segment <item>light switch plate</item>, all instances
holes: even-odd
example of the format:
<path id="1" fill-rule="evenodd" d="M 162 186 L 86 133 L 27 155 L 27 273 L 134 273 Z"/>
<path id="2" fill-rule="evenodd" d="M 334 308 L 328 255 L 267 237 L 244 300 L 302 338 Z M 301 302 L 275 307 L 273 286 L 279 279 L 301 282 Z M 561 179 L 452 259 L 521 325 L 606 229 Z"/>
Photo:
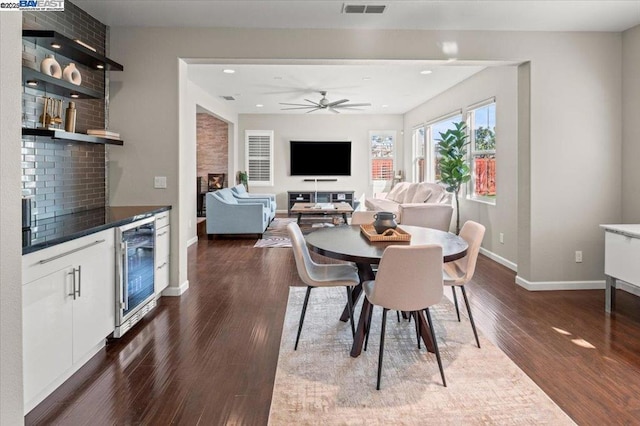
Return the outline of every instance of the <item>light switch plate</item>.
<path id="1" fill-rule="evenodd" d="M 155 176 L 154 179 L 154 188 L 162 189 L 166 189 L 167 187 L 167 180 L 166 176 Z"/>

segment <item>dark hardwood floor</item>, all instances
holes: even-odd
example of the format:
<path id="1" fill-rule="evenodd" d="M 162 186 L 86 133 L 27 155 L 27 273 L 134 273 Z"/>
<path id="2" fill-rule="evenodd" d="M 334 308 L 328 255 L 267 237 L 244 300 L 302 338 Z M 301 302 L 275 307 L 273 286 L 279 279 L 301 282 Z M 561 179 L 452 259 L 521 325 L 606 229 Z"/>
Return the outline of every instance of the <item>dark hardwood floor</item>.
<path id="1" fill-rule="evenodd" d="M 26 424 L 140 424 L 265 425 L 267 420 L 289 285 L 298 283 L 292 252 L 287 249 L 253 249 L 254 240 L 201 240 L 189 249 L 189 290 L 180 298 L 162 298 L 156 311 L 121 339 L 110 344 L 53 394 L 26 416 Z M 563 409 L 580 425 L 632 424 L 640 422 L 640 298 L 619 291 L 615 315 L 604 314 L 604 291 L 529 292 L 514 284 L 514 272 L 480 255 L 474 279 L 467 287 L 478 328 L 511 358 Z"/>

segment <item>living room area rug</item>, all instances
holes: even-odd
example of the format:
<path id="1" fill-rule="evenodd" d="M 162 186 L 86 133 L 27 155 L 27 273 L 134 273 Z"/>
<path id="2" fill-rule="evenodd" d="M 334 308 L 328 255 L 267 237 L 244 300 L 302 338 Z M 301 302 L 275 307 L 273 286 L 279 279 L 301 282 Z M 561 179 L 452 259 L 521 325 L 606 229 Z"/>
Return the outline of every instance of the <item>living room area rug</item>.
<path id="1" fill-rule="evenodd" d="M 395 314 L 388 314 L 381 391 L 375 390 L 382 308 L 377 307 L 374 312 L 368 350 L 355 359 L 349 356 L 352 339 L 349 324 L 338 321 L 346 300 L 343 288 L 320 288 L 312 290 L 298 349 L 293 350 L 299 317 L 306 287 L 291 287 L 284 324 L 269 419 L 269 425 L 312 424 L 368 424 L 451 425 L 469 424 L 568 425 L 575 424 L 543 391 L 498 348 L 480 334 L 481 349 L 477 348 L 468 319 L 457 322 L 454 306 L 446 298 L 431 309 L 448 387 L 443 387 L 434 354 L 417 349 L 413 322 L 397 322 Z M 361 300 L 355 312 L 360 313 Z"/>
<path id="2" fill-rule="evenodd" d="M 274 218 L 263 235 L 255 244 L 254 247 L 263 248 L 274 248 L 291 247 L 291 242 L 288 236 L 287 227 L 288 223 L 296 222 L 297 218 Z M 317 229 L 335 226 L 334 223 L 325 217 L 320 216 L 318 217 L 305 217 L 300 225 L 303 234 L 307 234 Z M 340 217 L 340 224 L 344 223 Z"/>

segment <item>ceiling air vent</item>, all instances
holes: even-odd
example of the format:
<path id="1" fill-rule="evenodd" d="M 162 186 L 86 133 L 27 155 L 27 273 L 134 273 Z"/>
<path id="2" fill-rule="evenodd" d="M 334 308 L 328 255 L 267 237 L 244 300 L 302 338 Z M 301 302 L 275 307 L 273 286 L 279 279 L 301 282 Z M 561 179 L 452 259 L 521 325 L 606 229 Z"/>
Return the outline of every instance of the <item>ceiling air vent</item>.
<path id="1" fill-rule="evenodd" d="M 380 14 L 384 12 L 387 6 L 383 5 L 376 5 L 354 4 L 343 4 L 342 13 L 349 14 Z"/>
<path id="2" fill-rule="evenodd" d="M 229 95 L 224 95 L 226 96 L 222 96 L 222 98 L 228 101 L 233 101 L 236 99 L 233 96 Z"/>
<path id="3" fill-rule="evenodd" d="M 366 8 L 365 13 L 370 14 L 382 14 L 385 10 L 386 6 L 384 5 L 367 5 Z"/>

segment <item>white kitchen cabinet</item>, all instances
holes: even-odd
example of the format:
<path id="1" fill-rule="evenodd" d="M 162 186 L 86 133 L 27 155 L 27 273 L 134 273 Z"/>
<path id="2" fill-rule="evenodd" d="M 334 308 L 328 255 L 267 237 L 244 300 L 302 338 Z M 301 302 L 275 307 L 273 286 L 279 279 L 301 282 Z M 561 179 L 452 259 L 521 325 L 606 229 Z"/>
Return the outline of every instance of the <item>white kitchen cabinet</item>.
<path id="1" fill-rule="evenodd" d="M 170 272 L 170 229 L 169 212 L 167 211 L 156 215 L 156 232 L 155 259 L 155 292 L 157 297 L 159 297 L 161 292 L 169 286 Z"/>
<path id="2" fill-rule="evenodd" d="M 79 368 L 104 345 L 104 340 L 115 328 L 115 268 L 114 229 L 109 229 L 35 252 L 23 256 L 23 362 L 25 413 L 29 411 Z"/>
<path id="3" fill-rule="evenodd" d="M 605 311 L 610 312 L 615 309 L 615 294 L 617 286 L 617 280 L 623 281 L 632 287 L 640 287 L 640 254 L 640 224 L 615 224 L 613 225 L 601 225 L 605 230 L 605 271 L 606 281 L 605 304 Z"/>

